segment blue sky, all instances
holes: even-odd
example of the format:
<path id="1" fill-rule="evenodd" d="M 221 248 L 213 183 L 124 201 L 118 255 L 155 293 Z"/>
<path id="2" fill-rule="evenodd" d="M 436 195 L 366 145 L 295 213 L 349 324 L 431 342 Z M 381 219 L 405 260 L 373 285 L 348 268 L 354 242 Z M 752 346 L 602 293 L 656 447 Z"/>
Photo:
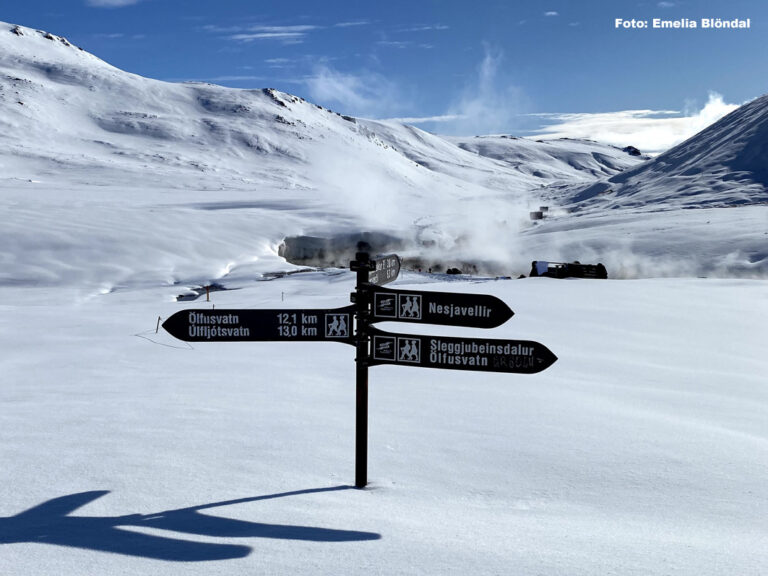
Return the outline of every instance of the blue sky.
<path id="1" fill-rule="evenodd" d="M 406 118 L 426 129 L 447 133 L 523 133 L 543 124 L 572 124 L 629 110 L 645 112 L 619 118 L 649 122 L 687 114 L 697 115 L 706 104 L 738 104 L 763 94 L 768 76 L 768 58 L 764 57 L 768 4 L 762 0 L 674 0 L 656 1 L 614 0 L 424 0 L 373 2 L 345 0 L 308 1 L 178 0 L 28 0 L 3 4 L 0 19 L 57 33 L 121 69 L 154 78 L 173 81 L 200 80 L 240 88 L 276 87 L 347 114 L 378 118 Z M 615 28 L 615 18 L 646 20 L 661 19 L 751 18 L 750 30 L 644 30 Z"/>

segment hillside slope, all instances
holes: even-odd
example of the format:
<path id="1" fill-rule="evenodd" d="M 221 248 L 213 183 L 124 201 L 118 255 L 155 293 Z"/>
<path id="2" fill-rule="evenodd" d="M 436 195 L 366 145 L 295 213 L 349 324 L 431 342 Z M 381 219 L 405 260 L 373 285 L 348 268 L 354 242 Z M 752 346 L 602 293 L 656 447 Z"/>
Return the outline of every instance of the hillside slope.
<path id="1" fill-rule="evenodd" d="M 515 276 L 528 271 L 532 260 L 603 261 L 612 277 L 675 275 L 761 276 L 768 273 L 764 195 L 760 165 L 764 132 L 763 98 L 672 151 L 648 162 L 599 143 L 569 140 L 542 142 L 506 137 L 442 138 L 402 124 L 346 117 L 276 89 L 238 90 L 198 83 L 172 84 L 125 73 L 53 34 L 0 23 L 0 218 L 0 284 L 30 285 L 76 283 L 106 291 L 136 283 L 196 283 L 252 277 L 292 267 L 281 257 L 280 246 L 287 237 L 311 244 L 317 237 L 351 249 L 362 232 L 376 232 L 414 262 Z M 679 208 L 740 206 L 740 213 L 681 214 Z M 551 206 L 546 220 L 532 223 L 528 213 L 543 204 Z M 675 214 L 638 219 L 635 214 L 663 209 Z M 112 247 L 109 260 L 94 257 L 98 246 Z"/>
<path id="2" fill-rule="evenodd" d="M 500 190 L 519 192 L 537 187 L 543 179 L 580 177 L 585 168 L 575 163 L 555 174 L 532 175 L 536 168 L 518 166 L 471 152 L 415 128 L 392 123 L 361 120 L 341 115 L 277 90 L 238 90 L 200 83 L 170 84 L 126 73 L 71 45 L 65 38 L 9 24 L 0 24 L 0 153 L 42 167 L 41 161 L 88 170 L 88 178 L 108 180 L 110 172 L 142 172 L 156 182 L 158 177 L 171 179 L 192 174 L 205 185 L 239 186 L 243 179 L 258 178 L 260 183 L 313 186 L 309 181 L 340 187 L 348 185 L 350 164 L 362 171 L 380 171 L 376 166 L 385 165 L 392 184 L 421 186 L 448 183 L 446 176 Z M 571 157 L 570 143 L 544 145 L 536 163 L 545 164 L 562 155 Z M 615 148 L 605 165 L 612 174 L 638 162 Z M 330 157 L 342 166 L 343 178 L 327 165 Z M 605 148 L 595 144 L 596 154 L 606 154 Z"/>
<path id="3" fill-rule="evenodd" d="M 126 73 L 69 43 L 64 37 L 9 24 L 0 24 L 0 188 L 8 189 L 6 210 L 12 223 L 0 232 L 5 258 L 17 268 L 2 272 L 14 281 L 50 282 L 105 265 L 81 260 L 66 247 L 114 242 L 114 227 L 132 227 L 138 251 L 157 255 L 145 259 L 162 278 L 179 278 L 181 270 L 212 259 L 217 263 L 197 265 L 205 275 L 258 259 L 278 260 L 277 247 L 286 236 L 316 235 L 326 237 L 380 230 L 401 239 L 414 252 L 427 245 L 460 261 L 488 258 L 488 247 L 528 225 L 528 211 L 539 204 L 539 191 L 557 181 L 573 182 L 594 179 L 594 156 L 606 157 L 599 172 L 614 173 L 639 161 L 618 150 L 594 144 L 566 142 L 544 144 L 505 139 L 508 154 L 485 154 L 409 126 L 347 117 L 274 89 L 238 90 L 200 83 L 171 84 Z M 115 246 L 115 268 L 133 270 L 140 259 L 125 254 L 127 247 Z M 190 225 L 181 238 L 164 237 L 169 222 L 183 219 Z M 525 163 L 509 160 L 516 148 L 539 151 Z M 201 238 L 202 230 L 227 232 L 226 241 L 217 232 Z M 595 154 L 574 154 L 592 147 Z M 493 257 L 508 258 L 502 249 Z M 105 269 L 95 276 L 111 276 Z"/>
<path id="4" fill-rule="evenodd" d="M 696 135 L 646 163 L 610 177 L 605 181 L 576 190 L 569 199 L 580 209 L 597 202 L 610 208 L 647 206 L 657 208 L 729 207 L 762 204 L 768 202 L 768 94 L 747 103 Z"/>

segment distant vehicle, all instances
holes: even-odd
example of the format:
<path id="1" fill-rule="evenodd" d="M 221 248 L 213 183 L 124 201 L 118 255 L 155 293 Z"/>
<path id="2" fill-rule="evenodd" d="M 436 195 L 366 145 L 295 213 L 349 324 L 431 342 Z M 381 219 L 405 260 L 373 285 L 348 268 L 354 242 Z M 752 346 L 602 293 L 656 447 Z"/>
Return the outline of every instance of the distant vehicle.
<path id="1" fill-rule="evenodd" d="M 603 264 L 599 263 L 595 265 L 591 264 L 582 264 L 577 261 L 570 263 L 565 263 L 542 261 L 533 261 L 531 271 L 529 276 L 534 277 L 542 276 L 556 278 L 567 278 L 571 277 L 601 279 L 607 279 L 607 271 Z"/>

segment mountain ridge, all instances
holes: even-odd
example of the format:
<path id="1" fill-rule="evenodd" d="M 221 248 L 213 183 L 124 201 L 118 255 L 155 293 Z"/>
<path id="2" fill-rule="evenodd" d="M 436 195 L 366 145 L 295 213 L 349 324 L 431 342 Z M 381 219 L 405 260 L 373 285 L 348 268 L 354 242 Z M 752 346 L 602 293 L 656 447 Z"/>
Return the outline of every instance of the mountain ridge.
<path id="1" fill-rule="evenodd" d="M 396 122 L 353 118 L 274 89 L 241 90 L 200 83 L 171 84 L 122 71 L 53 35 L 0 23 L 0 210 L 6 215 L 0 237 L 1 284 L 91 284 L 108 291 L 117 286 L 157 282 L 189 283 L 251 278 L 292 267 L 280 255 L 279 246 L 288 238 L 317 238 L 348 242 L 364 233 L 394 239 L 410 261 L 505 275 L 528 273 L 531 260 L 603 262 L 612 277 L 675 275 L 765 276 L 767 267 L 762 206 L 743 205 L 729 214 L 677 209 L 696 206 L 700 198 L 677 198 L 662 186 L 622 203 L 605 201 L 617 195 L 605 191 L 649 164 L 610 145 L 570 140 L 540 142 L 499 136 L 448 139 Z M 745 193 L 741 182 L 722 178 L 717 182 L 735 195 Z M 93 246 L 111 245 L 110 262 L 92 258 Z M 528 214 L 548 205 L 545 219 L 533 222 Z M 638 218 L 635 213 L 669 210 L 671 215 Z M 733 222 L 748 223 L 734 234 Z"/>
<path id="2" fill-rule="evenodd" d="M 394 148 L 409 164 L 461 179 L 469 178 L 461 167 L 478 163 L 480 173 L 498 172 L 490 182 L 493 189 L 531 190 L 540 187 L 542 180 L 582 180 L 615 173 L 638 162 L 614 147 L 597 144 L 580 144 L 595 149 L 595 155 L 570 153 L 571 142 L 540 144 L 539 162 L 558 167 L 540 171 L 545 177 L 535 176 L 536 170 L 517 170 L 517 164 L 487 156 L 413 127 L 389 122 L 351 118 L 274 89 L 246 90 L 226 88 L 204 83 L 165 83 L 122 71 L 75 46 L 62 37 L 12 24 L 0 24 L 8 33 L 1 36 L 0 68 L 6 69 L 0 88 L 4 87 L 6 106 L 14 101 L 26 110 L 5 115 L 3 132 L 21 142 L 40 130 L 46 131 L 42 149 L 49 147 L 55 155 L 81 137 L 91 156 L 103 162 L 119 148 L 128 159 L 136 152 L 131 146 L 131 136 L 147 138 L 141 148 L 163 152 L 163 144 L 173 142 L 213 144 L 231 156 L 240 157 L 249 154 L 283 153 L 292 160 L 305 161 L 314 151 L 292 140 L 333 138 L 364 146 L 363 139 L 383 149 Z M 209 149 L 203 154 L 189 152 L 193 169 L 201 169 L 212 156 Z M 59 91 L 58 98 L 46 99 L 42 92 Z M 55 109 L 60 113 L 46 125 L 46 111 L 50 117 Z M 147 154 L 139 154 L 141 162 L 148 162 Z M 63 135 L 68 142 L 57 141 L 57 135 Z M 538 146 L 525 141 L 527 148 Z M 105 150 L 105 142 L 114 149 Z"/>
<path id="3" fill-rule="evenodd" d="M 576 210 L 599 202 L 609 208 L 620 207 L 635 208 L 642 205 L 662 207 L 674 200 L 675 207 L 725 207 L 763 204 L 768 203 L 768 95 L 764 95 L 745 104 L 685 141 L 643 164 L 572 192 L 569 199 Z"/>

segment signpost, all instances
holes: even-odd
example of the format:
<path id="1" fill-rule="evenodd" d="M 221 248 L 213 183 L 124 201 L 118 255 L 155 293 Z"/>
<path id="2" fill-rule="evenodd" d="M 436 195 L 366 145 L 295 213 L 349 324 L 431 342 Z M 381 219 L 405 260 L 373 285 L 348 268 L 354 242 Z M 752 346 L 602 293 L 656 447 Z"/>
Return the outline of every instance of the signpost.
<path id="1" fill-rule="evenodd" d="M 558 359 L 545 345 L 531 341 L 448 337 L 391 333 L 372 327 L 373 323 L 387 321 L 488 328 L 498 327 L 515 314 L 503 301 L 493 296 L 380 288 L 396 279 L 400 270 L 400 258 L 393 253 L 371 259 L 367 252 L 358 252 L 349 267 L 356 272 L 356 287 L 351 296 L 352 306 L 333 309 L 266 309 L 218 310 L 196 309 L 179 311 L 163 322 L 163 328 L 176 338 L 193 342 L 216 341 L 332 341 L 356 346 L 356 383 L 355 486 L 362 489 L 367 483 L 368 367 L 387 364 L 416 367 L 530 374 L 537 373 L 551 366 Z"/>

